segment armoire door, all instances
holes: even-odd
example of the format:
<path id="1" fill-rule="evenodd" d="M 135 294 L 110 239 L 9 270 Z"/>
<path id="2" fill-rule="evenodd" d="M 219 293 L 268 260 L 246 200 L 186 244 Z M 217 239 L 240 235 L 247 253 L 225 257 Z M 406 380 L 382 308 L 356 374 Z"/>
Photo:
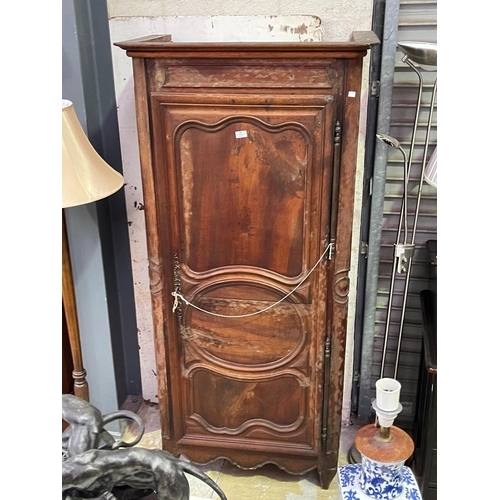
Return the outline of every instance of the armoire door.
<path id="1" fill-rule="evenodd" d="M 165 272 L 174 274 L 175 288 L 192 306 L 181 299 L 175 311 L 175 327 L 167 332 L 168 356 L 172 386 L 172 434 L 178 451 L 201 461 L 218 457 L 224 448 L 240 455 L 238 461 L 249 468 L 262 462 L 262 455 L 292 456 L 285 468 L 295 473 L 316 466 L 320 443 L 324 347 L 326 320 L 326 252 L 330 239 L 330 214 L 333 158 L 331 146 L 324 138 L 332 135 L 335 117 L 332 95 L 309 95 L 290 101 L 289 96 L 258 95 L 223 96 L 209 93 L 198 97 L 193 107 L 193 95 L 166 95 L 159 93 L 151 95 L 152 125 L 163 134 L 155 143 L 154 154 L 157 197 L 165 201 L 158 226 L 172 229 L 160 233 L 170 266 L 163 265 Z"/>

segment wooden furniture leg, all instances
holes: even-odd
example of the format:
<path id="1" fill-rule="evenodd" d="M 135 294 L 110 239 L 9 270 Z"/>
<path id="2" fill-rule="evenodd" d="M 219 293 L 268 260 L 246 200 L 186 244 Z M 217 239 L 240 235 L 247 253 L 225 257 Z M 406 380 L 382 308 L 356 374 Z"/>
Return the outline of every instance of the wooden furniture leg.
<path id="1" fill-rule="evenodd" d="M 74 395 L 89 402 L 89 393 L 88 384 L 86 380 L 86 372 L 83 366 L 82 352 L 81 347 L 76 304 L 73 279 L 65 219 L 63 210 L 62 217 L 62 296 L 67 325 L 73 363 L 73 370 L 72 374 L 74 382 Z"/>

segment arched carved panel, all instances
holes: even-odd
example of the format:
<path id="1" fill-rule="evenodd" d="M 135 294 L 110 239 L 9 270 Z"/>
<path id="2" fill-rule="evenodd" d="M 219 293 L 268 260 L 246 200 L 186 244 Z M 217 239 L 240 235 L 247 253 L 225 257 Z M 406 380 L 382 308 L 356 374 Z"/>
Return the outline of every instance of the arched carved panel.
<path id="1" fill-rule="evenodd" d="M 173 139 L 182 182 L 182 204 L 181 229 L 184 241 L 183 262 L 196 273 L 228 266 L 250 266 L 265 269 L 290 277 L 297 276 L 302 272 L 304 259 L 304 223 L 306 219 L 307 183 L 307 172 L 311 164 L 311 141 L 308 129 L 297 123 L 270 125 L 259 119 L 245 116 L 234 116 L 212 124 L 189 120 L 176 129 Z M 208 172 L 204 166 L 208 160 L 218 167 Z"/>
<path id="2" fill-rule="evenodd" d="M 198 415 L 198 422 L 205 421 L 207 430 L 218 433 L 223 431 L 230 435 L 235 435 L 243 433 L 251 427 L 263 426 L 278 432 L 294 431 L 302 423 L 304 408 L 304 390 L 293 376 L 283 376 L 261 381 L 250 381 L 231 379 L 203 370 L 198 370 L 192 377 L 191 415 Z"/>

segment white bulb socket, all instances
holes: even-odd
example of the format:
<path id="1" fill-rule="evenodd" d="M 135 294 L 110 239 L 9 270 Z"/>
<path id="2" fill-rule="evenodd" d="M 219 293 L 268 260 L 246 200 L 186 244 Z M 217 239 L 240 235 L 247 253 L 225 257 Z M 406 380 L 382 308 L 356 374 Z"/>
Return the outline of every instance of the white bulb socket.
<path id="1" fill-rule="evenodd" d="M 382 378 L 376 381 L 376 404 L 379 409 L 385 412 L 392 412 L 398 409 L 401 385 L 397 380 L 390 378 Z"/>

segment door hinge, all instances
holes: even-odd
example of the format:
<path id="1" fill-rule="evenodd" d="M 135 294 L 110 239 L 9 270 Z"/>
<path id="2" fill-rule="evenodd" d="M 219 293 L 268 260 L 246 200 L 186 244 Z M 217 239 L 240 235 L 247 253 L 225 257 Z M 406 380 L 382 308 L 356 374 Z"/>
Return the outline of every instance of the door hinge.
<path id="1" fill-rule="evenodd" d="M 368 242 L 364 241 L 361 241 L 360 246 L 360 254 L 363 255 L 367 256 L 369 247 Z"/>
<path id="2" fill-rule="evenodd" d="M 330 390 L 330 379 L 331 357 L 331 338 L 328 336 L 325 341 L 324 348 L 324 376 L 323 399 L 323 408 L 321 436 L 322 445 L 325 446 L 327 442 L 328 432 L 328 427 Z"/>
<path id="3" fill-rule="evenodd" d="M 332 238 L 330 241 L 328 255 L 328 260 L 332 260 L 335 249 L 336 242 L 335 238 Z"/>
<path id="4" fill-rule="evenodd" d="M 380 81 L 378 80 L 374 81 L 373 81 L 371 85 L 371 96 L 375 97 L 379 97 L 380 93 Z"/>

